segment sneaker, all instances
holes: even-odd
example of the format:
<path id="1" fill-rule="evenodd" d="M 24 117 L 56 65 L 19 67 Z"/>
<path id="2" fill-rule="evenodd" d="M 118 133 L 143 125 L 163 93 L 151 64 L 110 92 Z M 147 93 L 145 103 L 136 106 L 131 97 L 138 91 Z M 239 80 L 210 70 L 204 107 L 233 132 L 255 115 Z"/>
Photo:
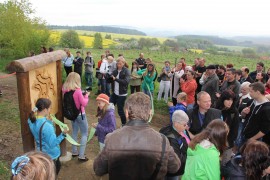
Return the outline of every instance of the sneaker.
<path id="1" fill-rule="evenodd" d="M 80 154 L 72 154 L 72 157 L 76 157 Z"/>
<path id="2" fill-rule="evenodd" d="M 92 91 L 92 87 L 87 87 L 86 90 L 88 91 Z"/>
<path id="3" fill-rule="evenodd" d="M 78 161 L 83 162 L 85 162 L 89 160 L 86 156 L 84 159 L 78 158 Z"/>

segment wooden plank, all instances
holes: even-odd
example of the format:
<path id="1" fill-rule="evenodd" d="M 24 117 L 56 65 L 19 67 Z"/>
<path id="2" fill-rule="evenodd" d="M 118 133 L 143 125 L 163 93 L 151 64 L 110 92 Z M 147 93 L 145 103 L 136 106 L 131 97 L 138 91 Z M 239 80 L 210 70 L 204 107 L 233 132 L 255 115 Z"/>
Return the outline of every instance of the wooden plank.
<path id="1" fill-rule="evenodd" d="M 29 72 L 25 72 L 23 73 L 18 73 L 16 74 L 17 78 L 17 83 L 18 95 L 19 105 L 21 124 L 21 130 L 23 146 L 23 150 L 24 152 L 28 152 L 35 149 L 34 139 L 32 134 L 29 128 L 27 120 L 28 120 L 29 113 L 31 112 L 31 106 L 30 93 L 29 76 Z"/>
<path id="2" fill-rule="evenodd" d="M 58 112 L 56 114 L 57 119 L 61 120 L 60 121 L 64 122 L 64 119 L 62 109 L 62 64 L 61 60 L 59 60 L 56 62 L 57 78 L 57 86 L 58 108 Z M 60 143 L 61 151 L 61 155 L 64 156 L 67 154 L 66 147 L 66 140 L 63 140 L 61 144 Z M 57 125 L 56 131 L 57 135 L 61 133 L 61 131 L 59 127 Z"/>
<path id="3" fill-rule="evenodd" d="M 12 61 L 10 64 L 7 68 L 9 71 L 14 72 L 14 71 L 19 72 L 27 72 L 41 67 L 46 66 L 46 65 L 59 60 L 62 60 L 66 55 L 65 51 L 62 50 L 58 50 L 56 51 L 45 53 L 38 55 L 21 59 Z"/>

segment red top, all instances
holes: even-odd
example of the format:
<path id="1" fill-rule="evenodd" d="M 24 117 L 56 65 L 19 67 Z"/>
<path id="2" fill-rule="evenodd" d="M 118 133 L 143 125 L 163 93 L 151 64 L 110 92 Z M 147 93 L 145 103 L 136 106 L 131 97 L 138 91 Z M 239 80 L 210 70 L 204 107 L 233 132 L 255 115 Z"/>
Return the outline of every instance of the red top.
<path id="1" fill-rule="evenodd" d="M 187 94 L 187 104 L 194 104 L 195 100 L 195 92 L 197 88 L 197 84 L 195 80 L 193 79 L 189 81 L 187 81 L 181 84 L 181 90 Z"/>
<path id="2" fill-rule="evenodd" d="M 102 61 L 103 60 L 99 60 L 98 63 L 98 68 L 100 68 Z"/>

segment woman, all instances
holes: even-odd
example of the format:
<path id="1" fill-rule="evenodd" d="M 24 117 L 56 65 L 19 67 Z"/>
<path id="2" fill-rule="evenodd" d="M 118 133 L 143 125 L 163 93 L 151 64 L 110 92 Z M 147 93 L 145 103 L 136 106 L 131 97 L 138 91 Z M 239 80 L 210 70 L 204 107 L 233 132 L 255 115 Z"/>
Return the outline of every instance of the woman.
<path id="1" fill-rule="evenodd" d="M 180 83 L 182 92 L 185 92 L 187 95 L 187 110 L 190 109 L 192 109 L 195 103 L 195 92 L 197 88 L 197 84 L 195 78 L 195 72 L 193 71 L 188 71 L 186 74 L 187 79 L 185 80 L 182 78 L 180 78 Z"/>
<path id="2" fill-rule="evenodd" d="M 171 72 L 170 63 L 169 61 L 165 61 L 164 64 L 165 62 L 165 67 L 162 68 L 162 71 L 160 75 L 161 80 L 160 82 L 159 91 L 158 95 L 157 100 L 161 100 L 163 92 L 164 92 L 164 99 L 167 104 L 168 100 L 168 96 L 170 88 L 170 77 L 167 75 Z"/>
<path id="3" fill-rule="evenodd" d="M 49 99 L 43 98 L 39 98 L 36 103 L 34 108 L 29 115 L 28 124 L 32 134 L 33 134 L 36 144 L 37 150 L 41 151 L 49 155 L 54 162 L 55 163 L 56 171 L 57 175 L 59 173 L 61 166 L 61 164 L 59 158 L 61 154 L 59 145 L 66 136 L 66 134 L 67 130 L 65 130 L 58 136 L 56 136 L 55 130 L 52 122 L 50 116 L 51 105 L 51 101 Z"/>
<path id="4" fill-rule="evenodd" d="M 135 91 L 136 89 L 136 92 L 140 92 L 141 80 L 141 75 L 140 77 L 137 73 L 140 69 L 138 63 L 135 61 L 132 62 L 131 74 L 130 83 L 129 81 L 131 93 L 132 95 Z"/>
<path id="5" fill-rule="evenodd" d="M 267 83 L 265 81 L 266 78 L 264 76 L 266 75 L 264 73 L 258 72 L 256 76 L 256 78 L 255 82 L 262 82 L 263 84 Z"/>
<path id="6" fill-rule="evenodd" d="M 234 141 L 236 140 L 238 132 L 239 122 L 239 113 L 234 103 L 235 101 L 235 94 L 230 90 L 227 90 L 223 91 L 217 103 L 216 108 L 217 109 L 221 110 L 222 112 L 223 121 L 227 124 L 230 130 L 228 136 L 228 140 L 229 148 L 232 148 L 234 145 Z"/>
<path id="7" fill-rule="evenodd" d="M 73 128 L 72 136 L 75 141 L 77 141 L 78 136 L 78 132 L 80 129 L 81 135 L 81 139 L 80 143 L 81 145 L 78 152 L 77 146 L 73 145 L 72 146 L 72 156 L 74 157 L 78 156 L 78 160 L 83 162 L 88 161 L 88 159 L 85 155 L 85 150 L 87 141 L 88 131 L 88 123 L 87 118 L 85 112 L 85 108 L 88 104 L 88 100 L 89 92 L 86 92 L 83 96 L 81 89 L 81 82 L 79 74 L 75 73 L 76 72 L 71 72 L 68 76 L 62 88 L 63 94 L 70 91 L 74 91 L 73 96 L 75 104 L 78 110 L 79 108 L 81 112 L 78 116 L 74 121 L 70 121 L 72 122 L 72 130 Z"/>
<path id="8" fill-rule="evenodd" d="M 175 152 L 178 156 L 181 162 L 181 166 L 177 172 L 175 173 L 167 173 L 165 180 L 179 180 L 179 176 L 184 174 L 185 164 L 187 156 L 187 152 L 188 144 L 190 143 L 190 139 L 186 130 L 189 119 L 187 115 L 184 111 L 180 110 L 176 110 L 173 114 L 172 119 L 172 125 L 167 126 L 161 129 L 160 133 L 164 134 L 168 139 Z"/>
<path id="9" fill-rule="evenodd" d="M 73 55 L 71 54 L 70 50 L 66 50 L 67 57 L 63 58 L 62 63 L 64 64 L 64 68 L 66 72 L 66 76 L 68 76 L 70 72 L 71 74 L 72 70 L 72 66 L 74 59 Z"/>
<path id="10" fill-rule="evenodd" d="M 226 147 L 227 135 L 229 130 L 225 122 L 219 119 L 210 122 L 206 128 L 200 133 L 193 138 L 190 143 L 187 153 L 187 159 L 184 174 L 181 179 L 183 180 L 200 179 L 210 179 L 216 180 L 220 179 L 220 156 L 223 152 Z"/>
<path id="11" fill-rule="evenodd" d="M 266 83 L 265 86 L 265 92 L 266 96 L 268 94 L 270 94 L 270 78 L 269 78 Z"/>
<path id="12" fill-rule="evenodd" d="M 154 81 L 153 81 L 156 75 L 155 68 L 154 64 L 151 62 L 150 61 L 148 65 L 147 63 L 147 68 L 145 69 L 140 70 L 136 73 L 139 75 L 142 75 L 143 76 L 143 80 L 142 87 L 143 92 L 149 96 L 153 96 L 154 86 Z"/>
<path id="13" fill-rule="evenodd" d="M 177 103 L 177 95 L 180 87 L 179 82 L 180 79 L 184 73 L 183 66 L 183 65 L 180 61 L 176 66 L 176 67 L 172 69 L 172 70 L 169 74 L 168 76 L 171 78 L 171 81 L 170 94 L 172 98 L 173 103 L 174 107 Z"/>
<path id="14" fill-rule="evenodd" d="M 269 165 L 270 161 L 269 156 L 269 149 L 266 143 L 254 140 L 250 140 L 243 146 L 241 155 L 238 155 L 232 158 L 226 165 L 221 168 L 222 172 L 222 176 L 223 176 L 225 180 L 237 179 L 238 180 L 257 180 L 266 179 L 265 175 L 269 173 Z"/>

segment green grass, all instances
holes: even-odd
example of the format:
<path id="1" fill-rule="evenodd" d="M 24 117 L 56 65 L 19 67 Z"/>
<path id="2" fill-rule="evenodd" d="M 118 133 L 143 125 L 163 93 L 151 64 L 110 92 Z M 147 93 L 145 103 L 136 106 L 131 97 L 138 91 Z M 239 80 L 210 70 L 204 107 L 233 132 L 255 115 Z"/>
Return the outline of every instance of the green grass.
<path id="1" fill-rule="evenodd" d="M 0 161 L 0 179 L 5 180 L 11 179 L 10 178 L 11 174 L 9 173 L 11 172 L 9 167 L 6 162 L 2 161 Z"/>
<path id="2" fill-rule="evenodd" d="M 0 108 L 1 120 L 9 121 L 14 123 L 19 124 L 20 120 L 18 108 L 18 104 L 13 102 L 14 103 L 10 102 L 10 99 L 4 99 L 0 101 Z"/>

